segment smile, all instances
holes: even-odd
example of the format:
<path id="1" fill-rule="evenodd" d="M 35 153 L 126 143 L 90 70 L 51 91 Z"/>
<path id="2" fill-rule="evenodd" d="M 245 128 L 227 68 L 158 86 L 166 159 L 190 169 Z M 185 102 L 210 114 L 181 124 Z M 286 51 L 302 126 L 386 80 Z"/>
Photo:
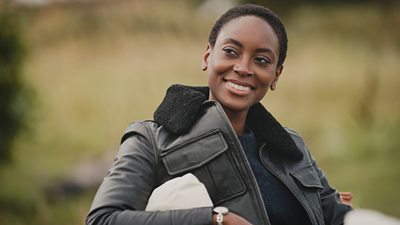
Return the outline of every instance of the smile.
<path id="1" fill-rule="evenodd" d="M 240 85 L 232 82 L 230 81 L 226 81 L 225 83 L 227 86 L 232 88 L 236 90 L 243 91 L 249 91 L 251 88 L 252 87 Z"/>

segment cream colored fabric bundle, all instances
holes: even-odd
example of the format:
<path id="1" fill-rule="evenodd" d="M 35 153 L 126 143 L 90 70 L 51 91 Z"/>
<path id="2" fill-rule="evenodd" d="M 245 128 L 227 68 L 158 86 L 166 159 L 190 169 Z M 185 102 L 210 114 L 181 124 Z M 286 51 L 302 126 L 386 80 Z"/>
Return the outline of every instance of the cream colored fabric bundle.
<path id="1" fill-rule="evenodd" d="M 145 211 L 158 211 L 178 209 L 184 209 L 202 207 L 209 207 L 214 206 L 204 185 L 204 184 L 199 181 L 196 176 L 190 173 L 183 176 L 175 178 L 166 182 L 154 190 L 150 197 L 147 205 Z"/>
<path id="2" fill-rule="evenodd" d="M 397 219 L 383 214 L 377 211 L 368 209 L 355 209 L 351 211 L 345 216 L 345 219 L 344 224 L 347 225 L 400 225 L 400 220 Z"/>

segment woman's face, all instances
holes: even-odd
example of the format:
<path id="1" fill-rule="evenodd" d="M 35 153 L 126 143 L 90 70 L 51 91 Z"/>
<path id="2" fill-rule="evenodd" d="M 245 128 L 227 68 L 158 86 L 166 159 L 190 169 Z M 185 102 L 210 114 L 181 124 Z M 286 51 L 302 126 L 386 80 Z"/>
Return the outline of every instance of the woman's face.
<path id="1" fill-rule="evenodd" d="M 213 48 L 209 45 L 204 56 L 203 66 L 206 66 L 208 71 L 208 81 L 210 89 L 210 99 L 217 101 L 222 105 L 224 109 L 233 112 L 247 112 L 250 107 L 261 100 L 265 95 L 271 84 L 277 81 L 282 70 L 282 67 L 277 68 L 277 64 L 279 55 L 279 43 L 278 38 L 270 25 L 264 20 L 255 16 L 243 16 L 234 19 L 225 24 L 221 30 L 217 38 Z"/>

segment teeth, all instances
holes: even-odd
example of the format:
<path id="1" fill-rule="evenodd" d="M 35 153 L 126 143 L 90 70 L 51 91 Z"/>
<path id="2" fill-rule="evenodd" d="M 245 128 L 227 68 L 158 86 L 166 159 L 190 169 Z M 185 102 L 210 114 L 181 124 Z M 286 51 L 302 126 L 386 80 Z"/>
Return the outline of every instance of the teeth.
<path id="1" fill-rule="evenodd" d="M 229 81 L 226 82 L 228 85 L 229 86 L 235 89 L 242 91 L 246 91 L 250 90 L 250 87 L 243 86 L 233 83 Z"/>

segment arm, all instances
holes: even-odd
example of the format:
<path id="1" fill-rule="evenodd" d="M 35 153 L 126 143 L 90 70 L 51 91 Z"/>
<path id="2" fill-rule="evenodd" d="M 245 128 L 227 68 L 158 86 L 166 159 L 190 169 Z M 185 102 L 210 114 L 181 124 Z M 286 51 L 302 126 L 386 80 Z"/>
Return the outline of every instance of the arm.
<path id="1" fill-rule="evenodd" d="M 342 203 L 338 192 L 333 188 L 329 184 L 324 173 L 322 171 L 318 166 L 315 160 L 310 156 L 312 159 L 313 165 L 320 179 L 322 186 L 323 184 L 323 189 L 320 194 L 323 213 L 324 215 L 325 224 L 330 225 L 342 225 L 344 218 L 345 214 L 352 209 L 349 205 Z"/>
<path id="2" fill-rule="evenodd" d="M 108 174 L 104 179 L 95 197 L 86 220 L 86 225 L 124 225 L 143 224 L 160 225 L 179 224 L 208 225 L 212 223 L 212 211 L 211 207 L 189 209 L 185 210 L 176 210 L 148 212 L 144 211 L 149 197 L 156 186 L 158 181 L 157 176 L 158 164 L 150 134 L 144 124 L 137 123 L 131 126 L 129 137 L 125 139 L 121 145 L 113 165 Z"/>

